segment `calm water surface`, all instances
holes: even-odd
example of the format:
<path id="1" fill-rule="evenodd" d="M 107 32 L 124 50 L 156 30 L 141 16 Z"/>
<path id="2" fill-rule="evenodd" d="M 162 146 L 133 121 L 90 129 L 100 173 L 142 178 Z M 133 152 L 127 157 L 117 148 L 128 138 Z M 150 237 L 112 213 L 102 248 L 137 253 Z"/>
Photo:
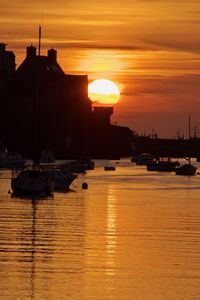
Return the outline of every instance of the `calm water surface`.
<path id="1" fill-rule="evenodd" d="M 72 191 L 68 193 L 55 193 L 54 198 L 35 201 L 13 198 L 8 193 L 10 186 L 10 171 L 0 171 L 0 300 L 46 299 L 50 300 L 65 299 L 92 299 L 171 300 L 200 300 L 200 175 L 191 178 L 177 176 L 172 173 L 157 173 L 147 172 L 144 166 L 136 166 L 127 160 L 121 160 L 116 166 L 116 171 L 105 172 L 103 168 L 106 162 L 98 162 L 95 170 L 79 176 L 72 186 Z M 81 188 L 83 182 L 88 182 L 88 187 L 87 191 Z"/>

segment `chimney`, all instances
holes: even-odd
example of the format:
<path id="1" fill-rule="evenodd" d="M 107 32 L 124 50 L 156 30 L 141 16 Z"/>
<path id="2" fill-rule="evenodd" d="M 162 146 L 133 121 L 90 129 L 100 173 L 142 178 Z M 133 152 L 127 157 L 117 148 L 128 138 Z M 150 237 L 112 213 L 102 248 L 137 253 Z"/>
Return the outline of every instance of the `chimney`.
<path id="1" fill-rule="evenodd" d="M 1 55 L 3 53 L 5 53 L 6 48 L 6 44 L 4 43 L 0 43 L 0 51 Z"/>
<path id="2" fill-rule="evenodd" d="M 36 47 L 35 47 L 31 45 L 32 46 L 27 47 L 27 52 L 26 50 L 27 58 L 30 59 L 36 56 Z"/>
<path id="3" fill-rule="evenodd" d="M 51 50 L 48 50 L 48 57 L 50 61 L 51 59 L 51 62 L 56 62 L 57 60 L 57 51 L 53 49 L 49 49 Z"/>
<path id="4" fill-rule="evenodd" d="M 111 116 L 113 113 L 113 107 L 99 106 L 95 106 L 97 107 L 93 107 L 93 114 L 98 124 L 101 124 L 105 126 L 106 125 L 110 125 L 111 121 L 110 118 L 111 120 Z"/>

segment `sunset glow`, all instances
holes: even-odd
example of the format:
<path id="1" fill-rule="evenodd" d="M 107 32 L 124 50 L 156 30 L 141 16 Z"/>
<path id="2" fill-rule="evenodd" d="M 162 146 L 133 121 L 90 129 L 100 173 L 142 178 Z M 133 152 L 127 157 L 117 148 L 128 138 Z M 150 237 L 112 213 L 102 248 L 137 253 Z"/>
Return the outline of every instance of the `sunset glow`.
<path id="1" fill-rule="evenodd" d="M 0 0 L 0 187 L 0 300 L 185 300 L 200 300 L 200 0 L 34 0 Z"/>
<path id="2" fill-rule="evenodd" d="M 22 63 L 26 53 L 26 47 L 32 44 L 38 46 L 38 25 L 42 25 L 42 41 L 41 54 L 46 55 L 46 50 L 52 47 L 58 51 L 58 61 L 66 74 L 88 74 L 88 79 L 109 78 L 124 87 L 113 118 L 117 123 L 120 119 L 124 125 L 132 126 L 133 120 L 131 113 L 140 112 L 196 112 L 199 106 L 200 82 L 200 40 L 199 36 L 200 26 L 199 20 L 200 2 L 195 0 L 187 1 L 171 0 L 134 1 L 130 0 L 109 1 L 99 0 L 93 2 L 88 0 L 83 2 L 79 0 L 74 2 L 61 0 L 53 1 L 42 0 L 27 4 L 24 0 L 11 3 L 3 0 L 2 4 L 0 33 L 1 41 L 6 43 L 8 50 L 15 51 L 17 67 Z"/>
<path id="3" fill-rule="evenodd" d="M 98 79 L 100 80 L 96 80 L 89 84 L 88 88 L 89 98 L 94 102 L 101 104 L 116 104 L 119 100 L 120 96 L 120 92 L 119 89 L 115 83 L 109 80 L 103 79 Z"/>

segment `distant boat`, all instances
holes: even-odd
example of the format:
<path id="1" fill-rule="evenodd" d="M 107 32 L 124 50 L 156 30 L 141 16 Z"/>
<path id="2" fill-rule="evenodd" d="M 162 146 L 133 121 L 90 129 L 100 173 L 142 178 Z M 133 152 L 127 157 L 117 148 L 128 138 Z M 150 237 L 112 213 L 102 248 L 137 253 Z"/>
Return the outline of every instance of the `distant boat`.
<path id="1" fill-rule="evenodd" d="M 83 157 L 79 159 L 78 158 L 77 162 L 84 167 L 85 170 L 94 170 L 95 166 L 95 164 L 93 160 L 92 160 L 88 157 Z"/>
<path id="2" fill-rule="evenodd" d="M 159 159 L 154 161 L 147 164 L 147 170 L 150 171 L 167 172 L 171 172 L 176 170 L 174 169 L 178 166 L 180 166 L 180 163 L 177 161 L 173 161 L 169 158 L 161 158 Z"/>
<path id="3" fill-rule="evenodd" d="M 27 197 L 38 197 L 43 196 L 41 197 L 52 196 L 53 194 L 54 186 L 55 182 L 47 171 L 42 168 L 38 165 L 29 165 L 24 168 L 20 170 L 13 170 L 11 181 L 11 187 L 13 191 L 13 196 Z"/>
<path id="4" fill-rule="evenodd" d="M 20 168 L 24 167 L 27 163 L 27 160 L 23 159 L 21 155 L 19 153 L 15 152 L 6 152 L 2 157 L 1 155 L 0 162 L 0 168 L 4 168 L 11 169 Z"/>
<path id="5" fill-rule="evenodd" d="M 94 160 L 93 162 L 90 158 L 82 158 L 72 161 L 66 163 L 66 166 L 69 171 L 73 173 L 85 173 L 87 169 L 88 170 L 94 170 L 95 166 Z"/>
<path id="6" fill-rule="evenodd" d="M 196 174 L 197 168 L 191 164 L 191 157 L 189 156 L 188 160 L 188 164 L 185 164 L 177 168 L 175 168 L 175 171 L 176 175 L 195 176 L 194 175 Z M 190 126 L 191 128 L 190 124 L 191 120 L 190 119 L 190 114 L 189 117 L 189 149 L 190 147 Z"/>
<path id="7" fill-rule="evenodd" d="M 27 162 L 25 159 L 23 159 L 21 155 L 17 152 L 9 152 L 6 147 L 1 144 L 1 141 L 0 144 L 0 168 L 8 168 L 6 169 L 20 168 L 24 167 Z"/>
<path id="8" fill-rule="evenodd" d="M 142 153 L 136 156 L 134 156 L 131 158 L 131 162 L 135 162 L 137 166 L 138 165 L 146 165 L 153 162 L 154 161 L 154 157 L 149 153 Z"/>
<path id="9" fill-rule="evenodd" d="M 117 169 L 113 166 L 105 166 L 104 169 L 106 171 L 115 171 Z"/>
<path id="10" fill-rule="evenodd" d="M 55 163 L 55 157 L 53 151 L 47 147 L 46 149 L 42 150 L 40 158 L 40 163 Z"/>
<path id="11" fill-rule="evenodd" d="M 65 192 L 69 190 L 72 183 L 78 176 L 69 171 L 67 168 L 62 166 L 63 165 L 58 166 L 54 165 L 56 166 L 51 166 L 49 170 L 49 174 L 53 181 L 54 180 L 55 182 L 54 187 L 54 191 L 58 191 Z"/>
<path id="12" fill-rule="evenodd" d="M 192 176 L 196 174 L 197 168 L 190 163 L 186 164 L 185 164 L 177 168 L 175 168 L 175 171 L 176 175 L 181 175 Z"/>
<path id="13" fill-rule="evenodd" d="M 60 191 L 65 192 L 69 190 L 71 184 L 77 177 L 77 175 L 73 174 L 73 167 L 71 164 L 71 171 L 69 170 L 70 168 L 67 164 L 63 165 L 54 163 L 56 162 L 54 154 L 52 150 L 48 147 L 41 152 L 40 162 L 40 166 L 41 166 L 47 171 L 49 175 L 55 182 L 54 187 L 54 191 Z M 89 159 L 85 162 L 90 163 Z M 76 166 L 81 164 L 77 162 Z M 76 171 L 80 171 L 77 167 Z M 85 166 L 84 171 L 86 167 L 87 166 Z M 92 167 L 94 167 L 93 164 Z"/>

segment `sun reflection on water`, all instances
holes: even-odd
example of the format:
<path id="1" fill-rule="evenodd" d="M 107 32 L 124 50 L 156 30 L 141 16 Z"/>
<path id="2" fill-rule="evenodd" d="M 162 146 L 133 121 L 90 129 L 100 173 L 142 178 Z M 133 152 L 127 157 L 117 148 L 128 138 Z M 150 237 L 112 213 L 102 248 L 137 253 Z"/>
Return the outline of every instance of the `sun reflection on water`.
<path id="1" fill-rule="evenodd" d="M 106 232 L 107 230 L 106 239 L 106 245 L 107 255 L 106 264 L 107 268 L 106 269 L 106 273 L 110 275 L 114 275 L 114 269 L 116 262 L 116 248 L 117 244 L 116 229 L 116 197 L 114 191 L 111 187 L 108 191 L 107 204 L 107 225 Z"/>

